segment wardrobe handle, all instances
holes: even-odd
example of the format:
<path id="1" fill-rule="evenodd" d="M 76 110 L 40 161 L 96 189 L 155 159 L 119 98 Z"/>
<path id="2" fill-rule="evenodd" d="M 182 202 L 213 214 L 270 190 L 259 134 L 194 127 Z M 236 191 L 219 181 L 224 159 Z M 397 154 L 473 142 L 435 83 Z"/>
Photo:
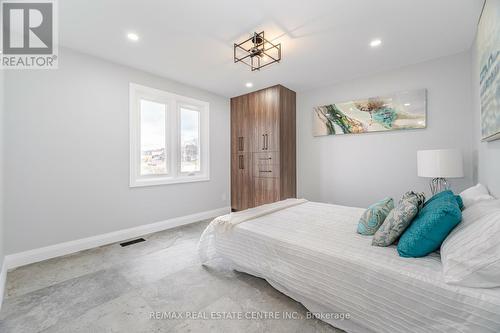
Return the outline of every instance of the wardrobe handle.
<path id="1" fill-rule="evenodd" d="M 260 173 L 272 173 L 272 170 L 259 170 Z"/>
<path id="2" fill-rule="evenodd" d="M 244 169 L 244 164 L 243 155 L 239 155 L 239 169 Z"/>
<path id="3" fill-rule="evenodd" d="M 242 137 L 238 137 L 238 147 L 239 151 L 243 151 L 244 149 L 244 138 Z"/>
<path id="4" fill-rule="evenodd" d="M 268 142 L 269 144 L 268 134 L 266 134 L 265 137 L 266 138 L 265 143 L 265 150 L 268 150 L 268 145 L 269 147 Z"/>
<path id="5" fill-rule="evenodd" d="M 266 139 L 265 134 L 262 135 L 263 139 L 263 143 L 262 150 L 266 150 L 265 145 L 266 147 Z"/>

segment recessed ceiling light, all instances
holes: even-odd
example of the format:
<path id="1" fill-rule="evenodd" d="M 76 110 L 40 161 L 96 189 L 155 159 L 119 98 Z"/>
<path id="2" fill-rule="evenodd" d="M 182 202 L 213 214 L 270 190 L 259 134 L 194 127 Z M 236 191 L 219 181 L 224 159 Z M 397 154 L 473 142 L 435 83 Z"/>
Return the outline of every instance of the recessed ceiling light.
<path id="1" fill-rule="evenodd" d="M 381 45 L 382 41 L 379 39 L 375 39 L 371 41 L 370 44 L 371 47 L 377 47 Z"/>
<path id="2" fill-rule="evenodd" d="M 139 36 L 135 33 L 128 33 L 127 36 L 128 39 L 132 41 L 137 41 L 139 40 Z"/>
<path id="3" fill-rule="evenodd" d="M 412 104 L 410 103 L 405 103 L 404 106 L 410 106 Z"/>
<path id="4" fill-rule="evenodd" d="M 249 88 L 253 87 L 253 83 L 249 82 L 248 82 L 244 85 L 248 88 Z"/>

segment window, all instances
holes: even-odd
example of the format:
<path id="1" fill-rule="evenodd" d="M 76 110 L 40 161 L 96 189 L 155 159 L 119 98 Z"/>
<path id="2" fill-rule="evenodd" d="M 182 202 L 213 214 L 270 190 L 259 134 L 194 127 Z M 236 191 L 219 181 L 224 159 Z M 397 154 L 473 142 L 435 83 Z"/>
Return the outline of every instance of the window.
<path id="1" fill-rule="evenodd" d="M 145 186 L 209 180 L 209 138 L 208 133 L 209 103 L 134 84 L 130 84 L 130 187 Z"/>
<path id="2" fill-rule="evenodd" d="M 166 137 L 167 139 L 166 124 L 166 105 L 161 103 L 140 99 L 140 140 L 141 160 L 140 175 L 164 175 L 168 174 L 167 170 Z"/>
<path id="3" fill-rule="evenodd" d="M 181 173 L 189 173 L 198 172 L 201 170 L 200 161 L 200 111 L 180 106 L 180 118 L 181 123 L 180 128 L 181 132 L 180 137 L 180 153 L 181 165 L 180 169 Z"/>

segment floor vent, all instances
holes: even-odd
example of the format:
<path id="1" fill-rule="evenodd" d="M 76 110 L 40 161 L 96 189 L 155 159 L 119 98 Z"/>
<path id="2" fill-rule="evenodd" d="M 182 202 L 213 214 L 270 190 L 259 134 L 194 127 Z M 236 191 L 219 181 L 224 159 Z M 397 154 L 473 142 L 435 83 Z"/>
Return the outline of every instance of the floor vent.
<path id="1" fill-rule="evenodd" d="M 125 242 L 119 244 L 123 247 L 124 247 L 138 243 L 143 242 L 146 240 L 143 238 L 139 238 L 137 239 L 132 240 Z"/>

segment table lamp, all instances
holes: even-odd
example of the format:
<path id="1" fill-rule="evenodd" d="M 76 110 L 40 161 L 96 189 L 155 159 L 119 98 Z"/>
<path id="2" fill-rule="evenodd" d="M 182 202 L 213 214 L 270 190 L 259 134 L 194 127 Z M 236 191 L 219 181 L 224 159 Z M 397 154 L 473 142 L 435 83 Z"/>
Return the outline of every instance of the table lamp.
<path id="1" fill-rule="evenodd" d="M 440 149 L 438 150 L 421 150 L 417 152 L 418 176 L 421 177 L 432 178 L 430 185 L 432 195 L 448 189 L 450 188 L 447 178 L 460 178 L 464 176 L 463 167 L 463 159 L 461 151 L 457 149 Z"/>

